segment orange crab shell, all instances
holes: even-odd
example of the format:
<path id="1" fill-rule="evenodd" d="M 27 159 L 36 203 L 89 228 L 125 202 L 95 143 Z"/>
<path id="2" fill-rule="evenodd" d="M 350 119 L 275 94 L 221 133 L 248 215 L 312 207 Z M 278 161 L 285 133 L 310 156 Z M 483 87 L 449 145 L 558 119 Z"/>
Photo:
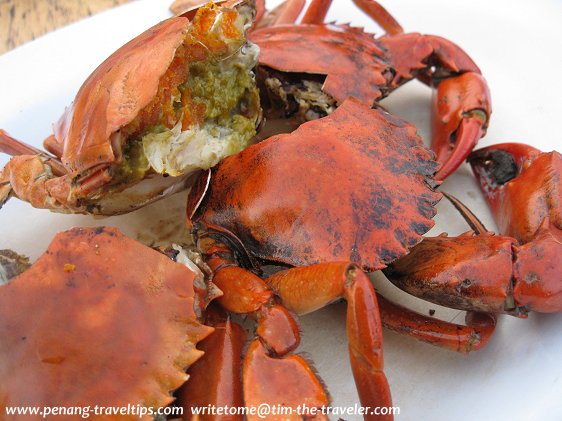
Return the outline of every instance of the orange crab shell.
<path id="1" fill-rule="evenodd" d="M 169 67 L 174 57 L 176 50 L 182 43 L 186 34 L 189 22 L 186 18 L 176 17 L 160 23 L 129 42 L 115 52 L 98 67 L 81 87 L 74 101 L 55 125 L 54 130 L 55 139 L 63 146 L 62 162 L 70 171 L 81 171 L 97 165 L 115 162 L 115 156 L 110 140 L 111 135 L 135 119 L 139 112 L 151 102 L 157 92 L 160 79 Z M 133 70 L 143 68 L 142 73 Z"/>
<path id="2" fill-rule="evenodd" d="M 76 228 L 57 235 L 48 249 L 31 268 L 0 289 L 0 407 L 21 405 L 67 407 L 97 405 L 112 406 L 142 405 L 146 407 L 164 407 L 172 401 L 169 391 L 177 388 L 188 378 L 183 370 L 202 355 L 194 346 L 211 332 L 212 328 L 199 324 L 195 312 L 194 273 L 182 265 L 171 261 L 168 257 L 126 237 L 115 228 Z M 120 416 L 113 419 L 139 419 L 134 414 L 129 417 Z"/>
<path id="3" fill-rule="evenodd" d="M 432 153 L 424 148 L 414 126 L 379 109 L 373 109 L 350 97 L 329 116 L 303 124 L 291 134 L 274 136 L 223 160 L 213 168 L 210 176 L 200 178 L 197 186 L 191 191 L 188 206 L 189 222 L 194 230 L 210 231 L 237 248 L 242 255 L 293 266 L 300 266 L 333 261 L 350 261 L 369 271 L 380 269 L 409 251 L 433 225 L 434 206 L 442 196 L 433 190 L 437 185 L 432 177 L 437 167 Z"/>
<path id="4" fill-rule="evenodd" d="M 340 103 L 351 95 L 367 104 L 371 104 L 382 95 L 380 88 L 388 83 L 386 72 L 389 65 L 380 58 L 385 52 L 373 41 L 373 37 L 359 29 L 346 26 L 320 25 L 281 25 L 254 31 L 250 35 L 250 39 L 259 46 L 266 46 L 260 50 L 260 64 L 286 72 L 306 73 L 327 75 L 323 89 Z"/>
<path id="5" fill-rule="evenodd" d="M 114 163 L 117 159 L 111 136 L 132 122 L 143 112 L 148 122 L 164 110 L 158 108 L 166 104 L 151 104 L 160 93 L 160 83 L 165 76 L 178 84 L 187 77 L 188 70 L 184 64 L 192 60 L 204 60 L 209 54 L 224 53 L 227 47 L 223 42 L 217 39 L 211 28 L 219 11 L 228 15 L 221 24 L 221 28 L 227 38 L 236 39 L 242 35 L 233 24 L 237 12 L 221 9 L 211 4 L 198 9 L 196 17 L 191 20 L 183 16 L 177 16 L 161 22 L 130 41 L 111 55 L 93 72 L 81 87 L 74 101 L 54 126 L 54 138 L 47 139 L 46 146 L 52 151 L 62 151 L 62 161 L 66 168 L 73 172 L 80 172 L 101 165 Z M 198 38 L 190 41 L 182 57 L 176 57 L 176 52 L 184 42 L 189 31 Z M 161 100 L 165 101 L 168 93 L 164 92 Z"/>

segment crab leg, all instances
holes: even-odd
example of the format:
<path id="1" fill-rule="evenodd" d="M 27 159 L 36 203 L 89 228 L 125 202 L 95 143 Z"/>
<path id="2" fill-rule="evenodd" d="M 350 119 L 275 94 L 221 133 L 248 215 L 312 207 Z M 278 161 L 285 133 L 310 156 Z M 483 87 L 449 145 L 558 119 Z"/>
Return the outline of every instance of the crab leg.
<path id="1" fill-rule="evenodd" d="M 64 167 L 60 161 L 56 158 L 41 150 L 16 139 L 7 134 L 4 130 L 0 129 L 0 152 L 13 156 L 28 155 L 38 155 L 44 158 L 48 163 L 54 175 L 59 176 L 66 174 Z"/>
<path id="2" fill-rule="evenodd" d="M 190 408 L 195 407 L 201 408 L 209 405 L 217 407 L 244 407 L 242 389 L 240 364 L 242 357 L 242 352 L 247 336 L 246 332 L 239 324 L 231 322 L 227 317 L 221 314 L 214 309 L 208 309 L 206 325 L 214 326 L 215 330 L 211 335 L 198 344 L 198 348 L 206 354 L 188 369 L 189 380 L 176 393 L 177 405 L 183 407 L 185 415 L 192 415 Z M 243 414 L 229 415 L 229 421 L 242 421 L 244 418 Z M 220 417 L 209 415 L 198 415 L 201 420 L 212 420 Z"/>
<path id="3" fill-rule="evenodd" d="M 248 314 L 256 318 L 258 325 L 256 331 L 257 337 L 250 343 L 243 362 L 243 381 L 244 401 L 247 407 L 257 407 L 263 403 L 291 407 L 296 410 L 299 405 L 305 405 L 309 408 L 320 408 L 328 405 L 329 400 L 322 384 L 304 358 L 290 353 L 299 346 L 300 338 L 297 322 L 287 309 L 277 303 L 273 290 L 262 280 L 251 272 L 234 265 L 234 257 L 228 247 L 209 239 L 205 239 L 199 242 L 199 247 L 206 251 L 207 261 L 214 274 L 213 281 L 225 294 L 216 301 L 228 311 L 240 314 Z M 256 415 L 248 414 L 248 420 L 259 419 Z"/>
<path id="4" fill-rule="evenodd" d="M 287 0 L 271 11 L 264 17 L 263 22 L 256 20 L 256 22 L 261 22 L 257 25 L 260 27 L 271 26 L 295 23 L 304 8 L 306 4 L 306 0 Z"/>
<path id="5" fill-rule="evenodd" d="M 41 154 L 42 151 L 15 139 L 9 135 L 6 131 L 0 129 L 0 152 L 7 154 L 11 156 L 22 155 L 26 155 Z"/>
<path id="6" fill-rule="evenodd" d="M 330 263 L 294 268 L 279 272 L 266 279 L 266 281 L 280 297 L 287 308 L 299 314 L 310 312 L 322 307 L 340 298 L 345 298 L 348 304 L 347 317 L 347 330 L 350 360 L 360 400 L 363 407 L 382 407 L 391 405 L 391 396 L 386 377 L 383 371 L 382 333 L 376 294 L 366 274 L 353 264 L 341 263 Z M 377 416 L 366 414 L 365 420 L 390 420 L 393 416 Z"/>
<path id="7" fill-rule="evenodd" d="M 332 3 L 332 0 L 312 0 L 307 9 L 306 12 L 301 21 L 302 24 L 321 24 L 324 20 Z"/>
<path id="8" fill-rule="evenodd" d="M 395 35 L 405 32 L 401 26 L 391 14 L 380 4 L 376 1 L 372 0 L 352 0 L 364 13 L 370 17 L 390 35 Z"/>
<path id="9" fill-rule="evenodd" d="M 406 334 L 424 342 L 458 352 L 468 352 L 478 350 L 484 347 L 488 342 L 495 329 L 496 321 L 496 316 L 490 313 L 467 312 L 465 321 L 467 326 L 451 323 L 418 313 L 392 302 L 379 294 L 377 297 L 381 314 L 382 326 L 400 334 Z"/>

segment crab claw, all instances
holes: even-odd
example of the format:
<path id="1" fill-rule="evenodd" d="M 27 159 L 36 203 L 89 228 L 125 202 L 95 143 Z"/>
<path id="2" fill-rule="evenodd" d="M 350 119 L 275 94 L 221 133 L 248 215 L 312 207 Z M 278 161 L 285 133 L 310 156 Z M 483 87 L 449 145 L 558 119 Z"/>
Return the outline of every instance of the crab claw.
<path id="1" fill-rule="evenodd" d="M 436 176 L 437 180 L 444 180 L 463 162 L 481 137 L 485 135 L 491 112 L 491 98 L 486 81 L 478 72 L 466 72 L 459 76 L 442 80 L 437 87 L 434 99 L 432 149 L 437 153 L 437 161 L 442 165 Z"/>
<path id="2" fill-rule="evenodd" d="M 242 326 L 233 322 L 215 306 L 210 306 L 206 312 L 206 324 L 214 327 L 215 331 L 209 336 L 199 343 L 197 348 L 205 353 L 188 371 L 189 379 L 175 394 L 177 398 L 176 405 L 184 408 L 184 419 L 196 419 L 197 416 L 191 408 L 202 407 L 209 405 L 219 406 L 240 407 L 244 406 L 241 382 L 241 367 L 242 356 L 247 334 Z M 243 415 L 233 416 L 222 418 L 232 421 L 239 421 L 244 419 Z M 201 421 L 221 418 L 214 418 L 209 415 L 201 417 Z"/>
<path id="3" fill-rule="evenodd" d="M 528 145 L 513 143 L 504 143 L 477 150 L 470 155 L 468 159 L 493 214 L 497 225 L 502 234 L 514 237 L 522 244 L 531 241 L 545 218 L 550 217 L 550 224 L 558 229 L 562 229 L 562 188 L 561 184 L 562 164 L 562 155 L 556 151 L 545 153 Z"/>
<path id="4" fill-rule="evenodd" d="M 556 312 L 562 312 L 562 262 L 559 258 L 562 254 L 562 230 L 551 225 L 549 218 L 545 218 L 535 235 L 534 240 L 521 246 L 518 250 L 514 264 L 514 281 L 513 294 L 516 301 L 530 310 L 547 313 Z"/>

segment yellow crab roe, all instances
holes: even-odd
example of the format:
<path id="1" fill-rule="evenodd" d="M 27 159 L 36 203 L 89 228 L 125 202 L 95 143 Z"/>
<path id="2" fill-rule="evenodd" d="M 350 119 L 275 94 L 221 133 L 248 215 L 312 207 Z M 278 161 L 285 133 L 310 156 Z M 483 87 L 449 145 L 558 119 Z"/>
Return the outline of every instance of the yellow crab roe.
<path id="1" fill-rule="evenodd" d="M 127 184 L 143 179 L 150 171 L 181 176 L 186 170 L 211 167 L 224 157 L 238 152 L 247 146 L 256 133 L 255 128 L 259 111 L 259 95 L 251 69 L 257 59 L 257 52 L 246 55 L 242 52 L 245 42 L 235 24 L 239 14 L 234 11 L 220 11 L 216 6 L 211 6 L 195 18 L 183 45 L 178 48 L 175 58 L 160 82 L 158 92 L 151 104 L 144 108 L 137 118 L 121 131 L 128 140 L 123 149 L 121 162 L 114 170 L 114 183 Z M 219 31 L 212 31 L 219 18 Z M 178 132 L 178 124 L 182 132 Z"/>

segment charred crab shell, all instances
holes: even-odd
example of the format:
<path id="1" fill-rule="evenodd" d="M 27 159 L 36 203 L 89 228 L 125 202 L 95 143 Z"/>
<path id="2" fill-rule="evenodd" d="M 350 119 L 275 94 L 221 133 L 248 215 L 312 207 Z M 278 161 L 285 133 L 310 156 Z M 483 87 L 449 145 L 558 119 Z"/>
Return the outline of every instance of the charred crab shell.
<path id="1" fill-rule="evenodd" d="M 235 248 L 240 256 L 248 257 L 250 265 L 259 266 L 252 258 L 294 267 L 332 261 L 350 261 L 369 271 L 378 270 L 409 251 L 433 225 L 434 207 L 442 196 L 434 190 L 438 183 L 432 178 L 437 166 L 432 153 L 424 148 L 414 126 L 379 109 L 373 109 L 350 97 L 329 116 L 306 123 L 290 134 L 274 136 L 222 161 L 204 177 L 200 177 L 197 184 L 191 191 L 187 209 L 188 220 L 195 235 L 212 235 Z"/>
<path id="2" fill-rule="evenodd" d="M 195 310 L 197 290 L 195 273 L 164 255 L 124 236 L 115 228 L 76 228 L 57 235 L 47 250 L 32 267 L 0 288 L 0 406 L 60 406 L 67 407 L 97 405 L 114 406 L 140 405 L 154 408 L 166 406 L 174 399 L 168 393 L 184 383 L 187 378 L 184 370 L 202 355 L 195 345 L 213 330 L 199 323 Z M 102 419 L 138 419 L 137 415 L 119 416 Z"/>

